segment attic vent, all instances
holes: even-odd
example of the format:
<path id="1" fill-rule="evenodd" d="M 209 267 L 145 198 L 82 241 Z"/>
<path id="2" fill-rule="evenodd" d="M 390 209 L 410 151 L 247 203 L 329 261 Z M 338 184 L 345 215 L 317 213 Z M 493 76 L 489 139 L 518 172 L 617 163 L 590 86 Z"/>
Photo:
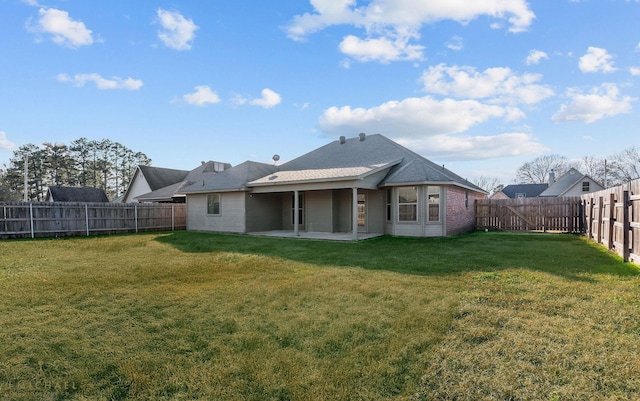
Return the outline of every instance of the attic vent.
<path id="1" fill-rule="evenodd" d="M 344 144 L 346 141 L 346 137 L 344 136 L 340 136 L 339 138 L 340 144 Z"/>
<path id="2" fill-rule="evenodd" d="M 366 137 L 366 134 L 364 133 L 360 133 L 359 136 L 360 141 L 364 141 Z"/>

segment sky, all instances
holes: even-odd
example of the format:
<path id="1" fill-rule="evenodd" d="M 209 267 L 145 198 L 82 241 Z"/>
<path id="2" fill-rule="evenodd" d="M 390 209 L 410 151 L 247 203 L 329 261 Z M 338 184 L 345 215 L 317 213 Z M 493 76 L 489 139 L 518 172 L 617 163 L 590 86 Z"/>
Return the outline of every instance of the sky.
<path id="1" fill-rule="evenodd" d="M 0 0 L 0 165 L 8 163 L 13 151 L 24 144 L 69 143 L 79 138 L 112 140 L 151 158 L 153 166 L 189 170 L 208 160 L 239 164 L 247 160 L 271 163 L 273 155 L 280 155 L 280 164 L 340 138 L 380 133 L 471 181 L 484 176 L 498 179 L 505 184 L 513 183 L 519 166 L 542 155 L 557 154 L 573 160 L 588 156 L 604 159 L 627 148 L 640 146 L 638 131 L 640 124 L 640 0 L 368 0 L 189 1 L 141 0 Z"/>

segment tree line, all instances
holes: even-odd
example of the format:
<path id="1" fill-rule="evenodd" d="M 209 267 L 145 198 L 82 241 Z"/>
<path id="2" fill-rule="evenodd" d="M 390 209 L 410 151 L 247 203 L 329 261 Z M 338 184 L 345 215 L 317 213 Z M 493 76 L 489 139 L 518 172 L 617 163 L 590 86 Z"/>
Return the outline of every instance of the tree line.
<path id="1" fill-rule="evenodd" d="M 611 187 L 625 183 L 640 177 L 640 148 L 632 147 L 602 159 L 591 156 L 585 156 L 578 160 L 571 160 L 564 156 L 557 154 L 544 155 L 527 162 L 518 168 L 514 182 L 518 184 L 539 184 L 548 182 L 550 172 L 553 171 L 558 178 L 573 168 L 590 177 L 605 187 Z M 483 177 L 476 178 L 474 183 L 489 192 L 495 192 L 500 190 L 505 186 L 499 178 Z"/>
<path id="2" fill-rule="evenodd" d="M 27 201 L 45 201 L 48 186 L 67 186 L 99 188 L 104 189 L 109 199 L 116 198 L 124 193 L 138 165 L 150 165 L 152 160 L 143 153 L 131 150 L 119 143 L 106 139 L 98 141 L 81 138 L 70 143 L 70 145 L 46 142 L 39 146 L 32 144 L 23 145 L 14 151 L 9 163 L 0 168 L 0 200 L 24 200 L 25 169 L 27 174 Z"/>

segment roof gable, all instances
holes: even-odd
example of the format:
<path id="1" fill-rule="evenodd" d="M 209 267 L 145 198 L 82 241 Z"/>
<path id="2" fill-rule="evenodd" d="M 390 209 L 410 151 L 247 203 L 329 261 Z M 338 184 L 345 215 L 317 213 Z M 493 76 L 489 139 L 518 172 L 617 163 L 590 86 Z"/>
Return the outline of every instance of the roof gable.
<path id="1" fill-rule="evenodd" d="M 541 193 L 540 196 L 561 196 L 571 188 L 579 182 L 586 176 L 574 168 L 570 168 L 569 171 L 560 177 L 553 183 L 549 185 L 548 189 Z"/>

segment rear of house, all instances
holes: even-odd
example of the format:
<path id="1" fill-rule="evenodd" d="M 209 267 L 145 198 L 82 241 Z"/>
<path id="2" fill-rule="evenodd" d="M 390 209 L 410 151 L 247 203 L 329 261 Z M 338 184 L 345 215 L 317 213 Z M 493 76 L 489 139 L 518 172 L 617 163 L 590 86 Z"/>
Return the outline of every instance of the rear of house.
<path id="1" fill-rule="evenodd" d="M 248 162 L 221 172 L 210 179 L 185 188 L 188 208 L 188 229 L 219 232 L 248 233 L 271 231 L 309 232 L 350 234 L 352 240 L 364 235 L 390 235 L 424 237 L 453 235 L 474 229 L 474 200 L 486 196 L 486 192 L 441 166 L 435 164 L 381 135 L 367 136 L 361 133 L 359 137 L 335 141 L 280 166 Z"/>

